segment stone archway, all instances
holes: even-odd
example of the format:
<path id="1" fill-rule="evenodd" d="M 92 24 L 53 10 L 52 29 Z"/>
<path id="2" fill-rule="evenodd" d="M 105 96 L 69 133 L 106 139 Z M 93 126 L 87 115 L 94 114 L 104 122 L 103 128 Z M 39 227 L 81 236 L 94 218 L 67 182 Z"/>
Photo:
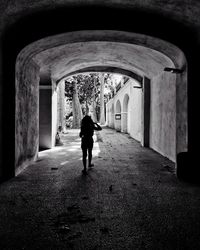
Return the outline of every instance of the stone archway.
<path id="1" fill-rule="evenodd" d="M 50 63 L 53 59 L 54 53 L 54 49 L 60 47 L 59 53 L 65 57 L 52 67 L 55 71 L 51 73 L 52 91 L 55 88 L 54 83 L 60 79 L 65 75 L 77 70 L 80 70 L 86 67 L 101 66 L 109 66 L 121 68 L 131 71 L 139 75 L 143 75 L 146 73 L 150 78 L 152 74 L 158 74 L 164 70 L 164 66 L 171 67 L 176 67 L 184 71 L 177 75 L 175 80 L 176 92 L 176 154 L 187 151 L 187 99 L 187 64 L 184 55 L 181 50 L 165 41 L 144 35 L 120 31 L 105 31 L 80 31 L 63 34 L 42 39 L 29 45 L 23 49 L 17 57 L 16 68 L 16 127 L 15 136 L 16 140 L 15 145 L 16 150 L 15 161 L 16 169 L 20 169 L 22 165 L 27 165 L 30 161 L 34 160 L 37 154 L 37 145 L 38 137 L 37 126 L 32 127 L 30 123 L 25 122 L 22 118 L 27 116 L 27 104 L 30 98 L 38 101 L 38 78 L 40 73 L 44 71 L 43 62 Z M 98 44 L 98 48 L 108 48 L 108 55 L 114 48 L 118 51 L 123 51 L 126 60 L 118 60 L 111 56 L 108 61 L 99 56 L 104 54 L 97 54 L 95 62 L 94 57 L 95 49 Z M 144 63 L 147 59 L 148 52 L 149 53 L 165 63 L 163 65 L 155 63 L 154 67 L 149 67 L 150 63 Z M 25 140 L 27 136 L 20 131 L 34 131 L 34 141 L 28 153 L 26 150 L 29 139 Z M 33 78 L 37 79 L 35 82 L 31 77 L 30 81 L 27 81 L 28 70 L 26 66 L 28 62 L 32 62 L 28 65 L 35 65 L 36 70 Z M 31 113 L 37 122 L 38 117 L 38 108 L 36 104 L 34 109 Z M 83 60 L 88 48 L 94 49 L 89 55 L 87 61 Z M 77 56 L 68 53 L 70 51 L 80 49 L 83 48 Z M 133 58 L 131 53 L 135 53 L 136 60 L 128 62 L 127 59 Z M 63 73 L 63 65 L 68 65 Z M 142 65 L 137 64 L 137 58 Z M 141 57 L 141 50 L 145 51 Z M 145 67 L 141 71 L 141 65 Z M 62 53 L 65 49 L 66 53 Z"/>

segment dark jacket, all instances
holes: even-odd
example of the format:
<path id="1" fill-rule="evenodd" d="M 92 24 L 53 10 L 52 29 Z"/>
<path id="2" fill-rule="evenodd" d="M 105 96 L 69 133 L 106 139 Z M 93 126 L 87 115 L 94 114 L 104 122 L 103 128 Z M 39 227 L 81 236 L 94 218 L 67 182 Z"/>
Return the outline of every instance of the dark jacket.
<path id="1" fill-rule="evenodd" d="M 102 130 L 101 126 L 100 126 L 96 123 L 93 122 L 89 124 L 86 126 L 81 126 L 81 130 L 79 136 L 82 138 L 92 138 L 93 134 L 94 134 L 94 130 Z"/>

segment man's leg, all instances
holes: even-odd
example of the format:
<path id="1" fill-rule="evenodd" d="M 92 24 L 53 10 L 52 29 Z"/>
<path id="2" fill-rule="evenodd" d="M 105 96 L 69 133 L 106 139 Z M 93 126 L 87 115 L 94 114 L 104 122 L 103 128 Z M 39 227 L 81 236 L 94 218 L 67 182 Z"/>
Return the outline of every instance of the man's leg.
<path id="1" fill-rule="evenodd" d="M 89 148 L 88 151 L 88 167 L 92 167 L 93 166 L 92 161 L 92 148 Z"/>
<path id="2" fill-rule="evenodd" d="M 82 148 L 82 159 L 84 170 L 82 171 L 86 172 L 87 156 L 87 148 Z"/>

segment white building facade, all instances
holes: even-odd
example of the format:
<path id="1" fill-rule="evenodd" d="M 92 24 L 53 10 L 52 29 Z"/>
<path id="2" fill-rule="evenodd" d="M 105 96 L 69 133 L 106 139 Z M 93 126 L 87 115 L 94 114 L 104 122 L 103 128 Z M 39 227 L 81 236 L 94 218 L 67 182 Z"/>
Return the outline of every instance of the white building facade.
<path id="1" fill-rule="evenodd" d="M 135 139 L 138 141 L 141 141 L 141 128 L 142 116 L 141 112 L 142 104 L 142 88 L 137 82 L 130 78 L 120 89 L 116 92 L 113 98 L 109 100 L 109 101 L 106 105 L 106 118 L 107 118 L 106 122 L 107 126 L 115 129 L 118 131 L 128 133 Z"/>
<path id="2" fill-rule="evenodd" d="M 170 84 L 170 80 L 168 76 L 162 76 L 163 81 L 156 79 L 149 80 L 145 83 L 144 79 L 141 83 L 131 78 L 115 92 L 114 96 L 106 103 L 106 125 L 111 128 L 113 128 L 118 131 L 130 134 L 131 137 L 140 142 L 142 146 L 149 147 L 176 163 L 176 111 L 176 100 L 175 96 L 176 90 L 174 85 Z M 165 98 L 157 98 L 161 95 L 165 96 Z"/>

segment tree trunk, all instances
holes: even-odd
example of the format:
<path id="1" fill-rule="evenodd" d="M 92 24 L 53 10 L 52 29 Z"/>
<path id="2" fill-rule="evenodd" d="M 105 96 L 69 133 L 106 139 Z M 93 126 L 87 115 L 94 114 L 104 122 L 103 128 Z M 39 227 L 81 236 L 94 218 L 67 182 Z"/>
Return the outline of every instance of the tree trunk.
<path id="1" fill-rule="evenodd" d="M 96 87 L 96 78 L 94 81 L 94 86 L 92 96 L 92 118 L 94 122 L 97 122 L 96 105 L 96 101 L 95 94 L 97 90 Z"/>
<path id="2" fill-rule="evenodd" d="M 105 115 L 104 100 L 104 74 L 102 74 L 104 73 L 100 74 L 100 124 L 103 125 L 105 124 Z"/>
<path id="3" fill-rule="evenodd" d="M 82 116 L 82 111 L 78 96 L 77 85 L 78 84 L 74 83 L 74 87 L 72 103 L 73 119 L 72 128 L 80 128 Z"/>
<path id="4" fill-rule="evenodd" d="M 57 105 L 58 109 L 57 122 L 58 127 L 60 130 L 60 132 L 63 131 L 63 130 L 65 127 L 64 108 L 65 110 L 65 91 L 64 93 L 65 84 L 63 80 L 61 83 L 59 83 L 57 94 L 58 96 L 57 100 L 58 98 Z"/>
<path id="5" fill-rule="evenodd" d="M 86 115 L 89 115 L 89 108 L 88 103 L 86 98 L 85 106 L 86 104 Z"/>
<path id="6" fill-rule="evenodd" d="M 96 109 L 96 104 L 95 97 L 92 102 L 92 112 L 93 110 L 92 114 L 92 118 L 94 122 L 97 122 L 97 118 Z"/>

